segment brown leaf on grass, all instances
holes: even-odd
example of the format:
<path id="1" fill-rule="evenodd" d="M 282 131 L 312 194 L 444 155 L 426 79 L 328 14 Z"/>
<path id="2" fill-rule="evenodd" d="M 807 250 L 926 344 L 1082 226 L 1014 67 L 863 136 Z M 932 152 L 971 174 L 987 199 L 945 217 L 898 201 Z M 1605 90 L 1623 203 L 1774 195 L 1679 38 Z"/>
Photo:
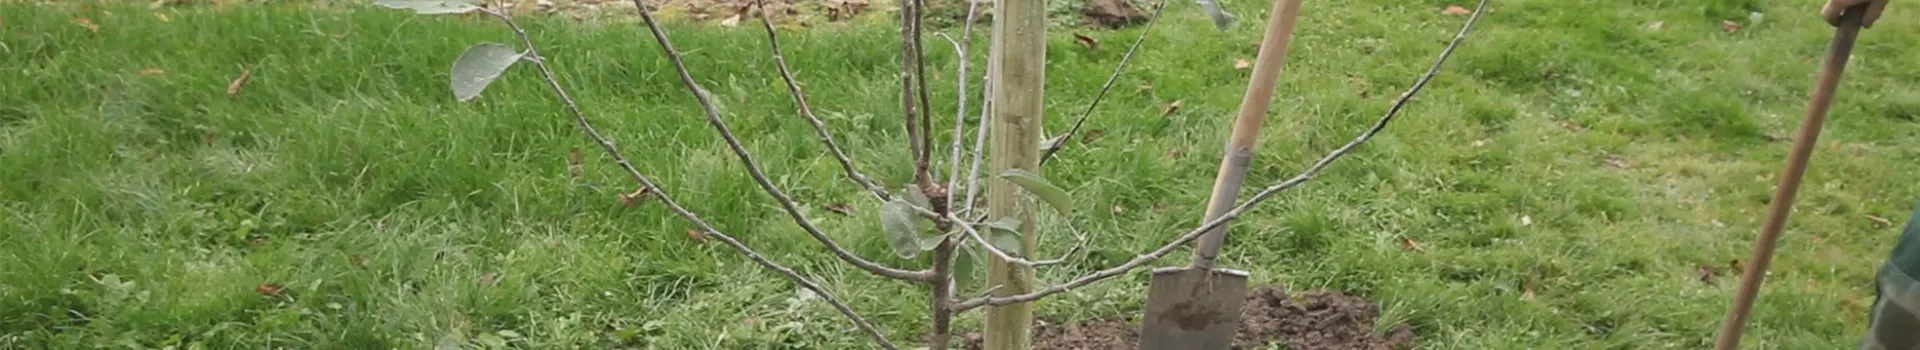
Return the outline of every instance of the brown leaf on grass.
<path id="1" fill-rule="evenodd" d="M 1889 219 L 1869 214 L 1865 216 L 1870 220 L 1881 225 L 1885 226 L 1889 226 L 1893 223 Z"/>
<path id="2" fill-rule="evenodd" d="M 1620 169 L 1631 169 L 1632 165 L 1629 161 L 1621 157 L 1615 156 L 1610 156 L 1606 159 L 1606 163 L 1610 166 Z"/>
<path id="3" fill-rule="evenodd" d="M 686 229 L 686 233 L 689 238 L 695 242 L 703 244 L 707 242 L 705 234 L 701 230 L 695 229 Z"/>
<path id="4" fill-rule="evenodd" d="M 1162 117 L 1165 117 L 1174 113 L 1180 109 L 1183 104 L 1183 100 L 1176 100 L 1167 104 L 1163 109 Z"/>
<path id="5" fill-rule="evenodd" d="M 215 137 L 215 132 L 211 130 L 208 130 L 203 133 L 202 141 L 204 146 L 209 146 L 213 145 Z"/>
<path id="6" fill-rule="evenodd" d="M 1525 301 L 1531 301 L 1536 299 L 1537 281 L 1533 280 L 1528 280 L 1524 286 L 1520 300 Z"/>
<path id="7" fill-rule="evenodd" d="M 1144 82 L 1137 86 L 1136 87 L 1137 91 L 1144 92 L 1152 90 L 1154 87 L 1151 81 L 1147 81 L 1149 82 Z"/>
<path id="8" fill-rule="evenodd" d="M 1120 215 L 1125 213 L 1126 211 L 1125 207 L 1120 204 L 1115 203 L 1111 208 L 1111 212 L 1115 215 Z"/>
<path id="9" fill-rule="evenodd" d="M 1105 135 L 1103 129 L 1090 129 L 1086 133 L 1082 135 L 1082 143 L 1085 144 L 1091 143 Z"/>
<path id="10" fill-rule="evenodd" d="M 1714 282 L 1717 276 L 1717 272 L 1711 267 L 1705 264 L 1699 264 L 1697 267 L 1698 280 L 1704 283 L 1710 284 Z"/>
<path id="11" fill-rule="evenodd" d="M 1743 272 L 1744 269 L 1739 259 L 1731 259 L 1729 263 L 1730 272 Z"/>
<path id="12" fill-rule="evenodd" d="M 161 75 L 167 72 L 161 68 L 153 67 L 151 68 L 146 68 L 140 71 L 140 75 L 145 76 L 150 76 Z"/>
<path id="13" fill-rule="evenodd" d="M 1073 33 L 1073 36 L 1077 43 L 1085 47 L 1089 50 L 1098 50 L 1099 45 L 1097 41 L 1090 37 L 1083 35 L 1079 33 Z"/>
<path id="14" fill-rule="evenodd" d="M 577 178 L 581 177 L 584 171 L 583 162 L 583 156 L 579 146 L 574 146 L 569 151 L 568 162 L 569 168 L 568 166 L 570 177 Z"/>
<path id="15" fill-rule="evenodd" d="M 1729 20 L 1722 20 L 1722 29 L 1724 33 L 1732 33 L 1737 32 L 1740 28 L 1740 24 L 1736 22 Z"/>
<path id="16" fill-rule="evenodd" d="M 1243 58 L 1239 59 L 1235 59 L 1233 64 L 1233 68 L 1237 70 L 1242 69 L 1246 69 L 1251 67 L 1251 62 Z"/>
<path id="17" fill-rule="evenodd" d="M 1410 238 L 1406 237 L 1400 237 L 1399 240 L 1400 246 L 1403 251 L 1424 251 L 1423 247 L 1415 241 Z"/>
<path id="18" fill-rule="evenodd" d="M 478 277 L 478 283 L 485 284 L 493 282 L 497 274 L 494 272 L 485 272 Z"/>
<path id="19" fill-rule="evenodd" d="M 242 72 L 227 85 L 226 92 L 229 96 L 237 96 L 241 91 L 242 86 L 250 79 L 251 70 L 243 67 Z"/>
<path id="20" fill-rule="evenodd" d="M 99 26 L 92 22 L 90 19 L 82 17 L 83 18 L 76 18 L 72 20 L 72 24 L 73 23 L 87 29 L 91 32 L 98 32 Z"/>
<path id="21" fill-rule="evenodd" d="M 267 296 L 278 296 L 282 295 L 284 291 L 284 287 L 278 284 L 264 283 L 257 286 L 255 290 L 259 294 Z"/>
<path id="22" fill-rule="evenodd" d="M 1163 213 L 1171 210 L 1170 206 L 1164 203 L 1157 203 L 1152 206 L 1153 211 Z"/>
<path id="23" fill-rule="evenodd" d="M 641 201 L 645 199 L 650 192 L 650 188 L 646 187 L 641 187 L 633 192 L 620 194 L 619 198 L 623 205 L 627 207 L 632 207 L 638 205 Z"/>
<path id="24" fill-rule="evenodd" d="M 1166 157 L 1170 159 L 1180 159 L 1184 153 L 1180 149 L 1174 148 L 1176 149 L 1169 149 L 1166 153 Z"/>
<path id="25" fill-rule="evenodd" d="M 347 257 L 350 264 L 361 267 L 368 267 L 371 263 L 370 259 L 364 257 L 358 254 L 351 254 Z"/>
<path id="26" fill-rule="evenodd" d="M 1479 140 L 1475 140 L 1472 145 L 1477 148 L 1486 146 L 1489 144 L 1490 140 L 1485 139 L 1481 139 Z"/>
<path id="27" fill-rule="evenodd" d="M 1450 15 L 1455 16 L 1461 16 L 1468 15 L 1472 13 L 1472 11 L 1466 8 L 1460 6 L 1454 5 L 1450 5 L 1441 11 L 1442 14 Z"/>
<path id="28" fill-rule="evenodd" d="M 836 203 L 829 203 L 822 205 L 827 209 L 836 213 L 843 214 L 841 215 L 851 216 L 851 208 L 847 204 L 834 202 Z"/>

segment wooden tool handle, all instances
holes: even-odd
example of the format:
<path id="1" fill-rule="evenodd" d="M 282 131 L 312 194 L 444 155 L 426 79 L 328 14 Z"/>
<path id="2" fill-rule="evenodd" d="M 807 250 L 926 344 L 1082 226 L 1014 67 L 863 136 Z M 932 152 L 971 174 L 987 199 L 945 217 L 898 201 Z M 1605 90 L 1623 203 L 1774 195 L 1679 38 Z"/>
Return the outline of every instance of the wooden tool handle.
<path id="1" fill-rule="evenodd" d="M 1286 55 L 1302 0 L 1275 0 L 1247 89 L 1232 128 L 1232 134 L 1226 146 L 1202 224 L 1217 219 L 1234 205 L 1246 174 Z M 1193 268 L 1210 269 L 1224 242 L 1228 224 L 1222 223 L 1199 238 L 1192 263 Z"/>

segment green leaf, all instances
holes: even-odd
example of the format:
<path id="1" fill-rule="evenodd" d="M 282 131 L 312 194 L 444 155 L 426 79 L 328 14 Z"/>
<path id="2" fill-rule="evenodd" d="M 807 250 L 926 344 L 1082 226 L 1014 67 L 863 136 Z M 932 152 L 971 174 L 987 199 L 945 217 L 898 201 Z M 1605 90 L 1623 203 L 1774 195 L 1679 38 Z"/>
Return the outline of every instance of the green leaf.
<path id="1" fill-rule="evenodd" d="M 483 333 L 476 337 L 477 341 L 491 348 L 507 348 L 507 341 L 499 336 L 491 333 Z"/>
<path id="2" fill-rule="evenodd" d="M 988 231 L 988 241 L 1003 252 L 1014 257 L 1022 257 L 1023 250 L 1021 249 L 1023 245 L 1023 241 L 1017 232 L 1011 232 L 995 230 Z"/>
<path id="3" fill-rule="evenodd" d="M 934 236 L 923 237 L 919 238 L 919 247 L 924 251 L 930 251 L 934 249 L 947 238 L 943 235 L 936 235 Z"/>
<path id="4" fill-rule="evenodd" d="M 975 275 L 980 271 L 978 267 L 984 263 L 980 254 L 978 246 L 969 244 L 961 246 L 960 253 L 953 261 L 951 271 L 956 289 L 963 292 L 968 291 L 970 287 L 978 286 L 980 282 L 980 276 Z"/>
<path id="5" fill-rule="evenodd" d="M 1039 197 L 1044 201 L 1062 214 L 1070 214 L 1071 208 L 1070 198 L 1066 192 L 1033 172 L 1020 169 L 1010 169 L 1003 173 L 1000 177 L 1016 184 Z"/>
<path id="6" fill-rule="evenodd" d="M 1212 20 L 1218 29 L 1223 31 L 1228 29 L 1236 20 L 1235 16 L 1229 13 L 1219 4 L 1217 0 L 1196 0 L 1196 3 L 1202 6 L 1203 10 Z"/>
<path id="7" fill-rule="evenodd" d="M 909 204 L 904 199 L 896 198 L 885 203 L 879 212 L 882 226 L 887 236 L 887 240 L 895 255 L 904 259 L 914 258 L 922 250 L 918 233 L 921 231 L 919 219 Z"/>
<path id="8" fill-rule="evenodd" d="M 468 48 L 454 63 L 451 70 L 451 86 L 457 101 L 466 102 L 473 100 L 490 84 L 497 79 L 509 68 L 525 56 L 504 44 L 493 42 L 482 42 Z"/>
<path id="9" fill-rule="evenodd" d="M 400 9 L 409 9 L 423 15 L 454 14 L 466 13 L 479 9 L 477 0 L 375 0 L 374 4 L 386 7 Z"/>
<path id="10" fill-rule="evenodd" d="M 931 209 L 932 207 L 930 200 L 925 194 L 925 192 L 917 185 L 908 185 L 902 189 L 908 202 L 918 207 Z"/>
<path id="11" fill-rule="evenodd" d="M 1011 217 L 1003 217 L 994 221 L 979 224 L 986 227 L 985 237 L 988 242 L 1009 255 L 1017 257 L 1021 256 L 1023 243 L 1019 230 L 1022 223 L 1019 219 Z"/>

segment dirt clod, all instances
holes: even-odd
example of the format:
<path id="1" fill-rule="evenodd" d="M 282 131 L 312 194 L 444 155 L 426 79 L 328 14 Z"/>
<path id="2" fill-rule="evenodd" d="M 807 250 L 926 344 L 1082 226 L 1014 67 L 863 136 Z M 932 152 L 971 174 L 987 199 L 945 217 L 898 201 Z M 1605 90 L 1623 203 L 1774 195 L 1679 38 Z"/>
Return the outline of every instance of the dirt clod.
<path id="1" fill-rule="evenodd" d="M 1334 291 L 1313 291 L 1299 294 L 1292 298 L 1279 285 L 1266 285 L 1251 290 L 1242 310 L 1242 322 L 1233 346 L 1235 350 L 1266 349 L 1268 344 L 1281 344 L 1287 349 L 1310 350 L 1391 350 L 1410 349 L 1414 344 L 1414 336 L 1407 324 L 1399 324 L 1386 334 L 1377 334 L 1372 330 L 1378 316 L 1378 306 L 1364 299 Z M 1117 317 L 1106 319 L 1064 324 L 1036 321 L 1033 349 L 1040 350 L 1134 349 L 1137 345 L 1139 323 L 1133 317 Z M 980 333 L 969 333 L 962 337 L 966 344 L 965 349 L 974 350 L 983 348 Z"/>

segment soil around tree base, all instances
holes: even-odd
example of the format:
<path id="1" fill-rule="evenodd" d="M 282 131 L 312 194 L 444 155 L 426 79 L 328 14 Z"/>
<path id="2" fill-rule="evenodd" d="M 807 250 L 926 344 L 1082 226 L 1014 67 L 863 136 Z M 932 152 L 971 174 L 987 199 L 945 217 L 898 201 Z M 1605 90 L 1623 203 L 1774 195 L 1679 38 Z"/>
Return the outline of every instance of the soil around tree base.
<path id="1" fill-rule="evenodd" d="M 1280 285 L 1263 285 L 1250 291 L 1242 310 L 1242 321 L 1232 348 L 1236 350 L 1266 349 L 1271 344 L 1294 350 L 1401 350 L 1415 346 L 1414 334 L 1406 323 L 1399 323 L 1384 335 L 1373 332 L 1379 313 L 1377 305 L 1362 298 L 1334 291 L 1320 290 L 1301 293 L 1291 298 Z M 1033 350 L 1080 350 L 1135 349 L 1139 335 L 1137 317 L 1123 317 L 1064 324 L 1036 320 Z M 981 333 L 973 332 L 963 336 L 967 350 L 982 350 Z"/>

